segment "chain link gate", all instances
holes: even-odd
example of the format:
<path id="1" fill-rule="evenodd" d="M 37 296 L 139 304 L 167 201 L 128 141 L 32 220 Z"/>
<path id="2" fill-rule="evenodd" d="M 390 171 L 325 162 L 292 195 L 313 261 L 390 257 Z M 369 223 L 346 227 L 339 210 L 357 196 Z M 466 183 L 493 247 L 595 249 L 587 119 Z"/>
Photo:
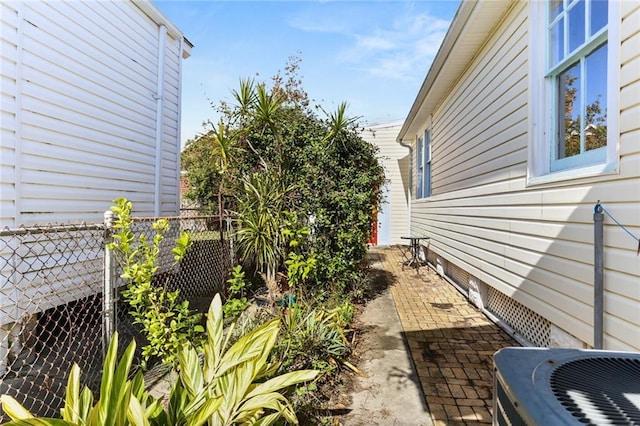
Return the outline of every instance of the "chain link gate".
<path id="1" fill-rule="evenodd" d="M 134 338 L 139 349 L 145 341 L 128 316 L 128 309 L 118 296 L 125 283 L 120 277 L 121 271 L 114 261 L 111 274 L 105 272 L 105 238 L 109 235 L 104 224 L 82 225 L 61 225 L 0 230 L 0 393 L 13 396 L 35 415 L 57 417 L 62 406 L 69 372 L 74 362 L 81 368 L 81 385 L 87 385 L 98 396 L 104 352 L 112 331 L 118 330 L 123 349 Z M 165 238 L 154 284 L 167 286 L 171 290 L 179 289 L 182 298 L 189 300 L 191 309 L 206 312 L 215 293 L 222 291 L 232 260 L 228 221 L 215 216 L 169 217 L 170 229 Z M 190 233 L 193 242 L 184 259 L 172 269 L 174 261 L 171 251 L 175 239 L 183 229 Z M 151 225 L 157 218 L 134 218 L 133 231 L 137 236 L 143 233 L 152 238 Z M 0 423 L 10 420 L 0 411 Z M 112 290 L 103 292 L 104 285 Z"/>

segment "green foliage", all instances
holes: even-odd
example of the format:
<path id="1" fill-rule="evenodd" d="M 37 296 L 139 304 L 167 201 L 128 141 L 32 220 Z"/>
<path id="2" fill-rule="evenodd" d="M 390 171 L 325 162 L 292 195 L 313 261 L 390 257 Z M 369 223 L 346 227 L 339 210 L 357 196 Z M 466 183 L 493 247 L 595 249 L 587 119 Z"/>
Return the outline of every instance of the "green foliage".
<path id="1" fill-rule="evenodd" d="M 73 365 L 68 380 L 66 392 L 65 404 L 60 413 L 62 419 L 46 418 L 37 418 L 11 397 L 6 395 L 0 397 L 3 410 L 13 421 L 6 424 L 11 426 L 26 425 L 48 425 L 52 426 L 63 425 L 105 426 L 144 425 L 162 425 L 167 423 L 163 421 L 163 409 L 159 401 L 152 398 L 144 388 L 144 379 L 140 371 L 130 381 L 129 376 L 135 349 L 135 341 L 128 346 L 121 358 L 120 362 L 116 363 L 118 343 L 118 333 L 112 338 L 104 363 L 100 391 L 100 398 L 94 403 L 94 397 L 91 391 L 85 386 L 80 392 L 80 370 L 77 364 Z"/>
<path id="2" fill-rule="evenodd" d="M 275 275 L 283 256 L 283 239 L 282 226 L 287 195 L 291 192 L 291 188 L 284 185 L 277 175 L 269 170 L 262 170 L 244 178 L 242 191 L 237 196 L 239 214 L 237 219 L 238 229 L 236 233 L 237 243 L 237 250 L 241 258 L 254 263 L 258 270 L 264 273 L 268 282 L 275 281 Z"/>
<path id="3" fill-rule="evenodd" d="M 116 365 L 118 335 L 114 334 L 105 360 L 99 399 L 94 405 L 92 392 L 85 387 L 80 393 L 80 368 L 74 364 L 69 377 L 65 405 L 61 412 L 62 419 L 37 418 L 7 394 L 1 397 L 2 409 L 13 421 L 7 424 L 12 426 L 29 425 L 142 426 L 217 425 L 251 424 L 270 425 L 282 418 L 291 424 L 298 424 L 297 417 L 290 403 L 281 391 L 292 386 L 314 380 L 319 372 L 314 370 L 303 370 L 274 375 L 277 366 L 269 363 L 269 355 L 275 344 L 280 327 L 278 319 L 274 319 L 245 334 L 229 347 L 230 330 L 225 336 L 220 296 L 216 295 L 211 303 L 206 322 L 207 340 L 199 350 L 188 344 L 178 349 L 178 377 L 173 386 L 165 409 L 161 403 L 148 394 L 141 372 L 128 379 L 136 346 L 133 340 Z"/>
<path id="4" fill-rule="evenodd" d="M 335 313 L 334 320 L 335 325 L 344 329 L 351 326 L 355 313 L 355 309 L 353 303 L 348 299 L 344 299 L 343 301 L 334 308 L 333 307 L 332 313 Z"/>
<path id="5" fill-rule="evenodd" d="M 290 252 L 285 264 L 287 268 L 287 276 L 289 285 L 293 288 L 295 288 L 305 283 L 310 274 L 316 268 L 316 259 L 312 257 L 306 258 L 302 255 L 294 252 Z"/>
<path id="6" fill-rule="evenodd" d="M 182 347 L 189 342 L 199 343 L 204 329 L 200 324 L 201 315 L 190 311 L 188 301 L 179 301 L 179 290 L 171 292 L 163 286 L 154 285 L 153 279 L 158 270 L 157 261 L 164 236 L 169 229 L 169 222 L 165 219 L 161 219 L 152 224 L 155 235 L 150 243 L 145 235 L 139 235 L 137 242 L 131 228 L 132 222 L 131 215 L 132 203 L 124 198 L 117 198 L 111 209 L 117 216 L 114 222 L 114 241 L 107 246 L 116 253 L 123 270 L 122 277 L 131 282 L 122 293 L 123 298 L 131 308 L 130 314 L 136 324 L 140 324 L 147 341 L 142 350 L 144 367 L 151 357 L 158 357 L 164 364 L 175 364 L 177 360 L 176 356 L 178 348 Z M 176 240 L 176 244 L 172 251 L 175 261 L 179 262 L 185 255 L 190 245 L 188 233 L 182 232 Z"/>
<path id="7" fill-rule="evenodd" d="M 301 224 L 295 212 L 285 212 L 285 221 L 282 228 L 282 233 L 285 239 L 288 241 L 289 251 L 287 258 L 284 263 L 286 267 L 288 283 L 291 288 L 295 290 L 304 291 L 304 286 L 311 273 L 316 268 L 316 260 L 312 253 L 304 251 L 304 246 L 308 241 L 309 227 Z"/>
<path id="8" fill-rule="evenodd" d="M 318 263 L 318 268 L 315 274 L 318 283 L 324 283 L 330 293 L 348 292 L 359 279 L 361 263 L 367 252 L 367 242 L 370 237 L 375 208 L 379 205 L 379 190 L 384 182 L 382 171 L 375 157 L 376 149 L 361 139 L 358 135 L 350 132 L 340 132 L 330 141 L 319 143 L 310 147 L 309 173 L 317 178 L 305 180 L 305 185 L 300 188 L 307 210 L 315 213 L 312 244 Z"/>
<path id="9" fill-rule="evenodd" d="M 181 154 L 181 168 L 188 171 L 187 178 L 187 189 L 184 194 L 185 198 L 197 203 L 206 211 L 213 213 L 218 211 L 217 205 L 218 201 L 217 196 L 218 191 L 222 183 L 223 176 L 219 167 L 219 161 L 213 161 L 217 155 L 215 149 L 214 136 L 212 132 L 208 132 L 194 140 L 188 140 Z"/>
<path id="10" fill-rule="evenodd" d="M 296 384 L 313 380 L 319 372 L 312 370 L 294 371 L 274 376 L 277 366 L 269 363 L 269 355 L 277 339 L 280 327 L 278 319 L 269 321 L 242 336 L 233 345 L 227 347 L 232 330 L 223 331 L 223 317 L 220 296 L 216 295 L 210 307 L 207 317 L 207 339 L 204 345 L 204 357 L 202 365 L 194 348 L 184 347 L 179 356 L 180 376 L 172 391 L 172 395 L 182 395 L 180 409 L 174 408 L 177 413 L 186 412 L 187 408 L 194 409 L 215 403 L 215 408 L 209 418 L 209 423 L 217 425 L 246 424 L 259 424 L 270 425 L 283 418 L 290 423 L 297 424 L 297 418 L 289 402 L 280 391 Z"/>
<path id="11" fill-rule="evenodd" d="M 232 276 L 227 280 L 228 286 L 228 296 L 223 307 L 224 314 L 228 317 L 235 318 L 239 316 L 250 304 L 250 303 L 244 295 L 244 292 L 248 282 L 245 279 L 245 273 L 242 269 L 241 265 L 236 265 L 231 272 Z"/>
<path id="12" fill-rule="evenodd" d="M 348 293 L 360 276 L 360 265 L 366 253 L 375 213 L 380 203 L 380 190 L 384 184 L 384 172 L 376 157 L 378 149 L 361 138 L 356 118 L 349 117 L 345 101 L 325 119 L 318 117 L 319 108 L 312 108 L 298 76 L 299 59 L 291 57 L 283 75 L 278 72 L 270 85 L 250 79 L 241 80 L 239 89 L 233 92 L 236 105 L 221 103 L 218 108 L 224 124 L 225 136 L 233 140 L 234 151 L 227 158 L 226 174 L 229 193 L 237 197 L 237 249 L 240 260 L 246 265 L 252 264 L 270 283 L 278 272 L 285 271 L 298 290 L 314 293 Z M 221 164 L 221 153 L 201 148 L 202 157 L 197 158 L 189 151 L 184 154 L 190 184 L 194 189 L 208 186 L 210 194 L 216 188 L 208 183 L 216 179 L 207 176 L 211 164 Z M 307 233 L 296 247 L 289 244 L 285 229 L 294 230 L 306 227 Z M 295 214 L 296 225 L 286 224 L 287 218 L 284 212 Z M 213 143 L 204 139 L 194 143 L 193 152 L 199 152 L 195 145 Z M 206 202 L 206 194 L 201 192 L 202 202 Z"/>
<path id="13" fill-rule="evenodd" d="M 328 310 L 322 307 L 309 308 L 302 304 L 297 304 L 282 312 L 282 337 L 278 344 L 277 353 L 283 368 L 316 368 L 326 373 L 332 372 L 337 365 L 338 361 L 348 354 L 349 347 L 344 334 L 344 329 L 338 321 L 338 312 L 334 309 Z"/>

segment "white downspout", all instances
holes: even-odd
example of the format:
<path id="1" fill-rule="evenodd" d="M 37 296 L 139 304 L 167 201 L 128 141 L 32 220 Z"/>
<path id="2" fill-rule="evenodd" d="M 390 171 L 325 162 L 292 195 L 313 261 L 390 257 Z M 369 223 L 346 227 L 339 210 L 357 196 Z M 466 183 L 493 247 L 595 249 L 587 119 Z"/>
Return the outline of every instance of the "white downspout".
<path id="1" fill-rule="evenodd" d="M 163 135 L 163 104 L 165 64 L 165 58 L 167 29 L 165 25 L 160 25 L 158 37 L 158 59 L 157 82 L 157 91 L 153 98 L 156 100 L 156 121 L 155 144 L 155 155 L 154 196 L 154 216 L 161 216 L 161 171 L 162 167 Z"/>
<path id="2" fill-rule="evenodd" d="M 407 235 L 412 235 L 411 231 L 412 223 L 412 213 L 413 173 L 414 169 L 413 160 L 413 144 L 407 144 L 401 139 L 397 139 L 397 142 L 402 146 L 409 148 L 410 161 L 409 164 L 409 187 L 407 192 L 408 194 L 408 215 L 407 231 Z"/>
<path id="3" fill-rule="evenodd" d="M 177 131 L 177 154 L 176 162 L 178 170 L 178 177 L 175 190 L 177 211 L 173 214 L 180 215 L 181 206 L 181 196 L 180 192 L 182 176 L 181 163 L 180 159 L 181 157 L 182 143 L 181 134 L 182 128 L 181 124 L 182 118 L 182 72 L 184 41 L 184 37 L 179 37 L 179 51 L 178 74 L 178 108 Z"/>

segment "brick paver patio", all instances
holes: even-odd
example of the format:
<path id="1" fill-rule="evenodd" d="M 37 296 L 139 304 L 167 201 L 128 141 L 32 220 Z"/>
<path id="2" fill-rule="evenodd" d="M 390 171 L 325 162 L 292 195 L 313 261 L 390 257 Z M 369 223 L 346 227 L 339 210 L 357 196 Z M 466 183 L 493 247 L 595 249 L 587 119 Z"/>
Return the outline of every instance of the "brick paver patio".
<path id="1" fill-rule="evenodd" d="M 512 338 L 472 305 L 450 284 L 430 268 L 422 267 L 417 274 L 412 268 L 402 268 L 402 256 L 398 247 L 371 248 L 370 253 L 373 268 L 381 268 L 392 276 L 391 290 L 413 361 L 434 425 L 474 425 L 491 423 L 493 376 L 492 354 L 504 346 L 519 346 Z"/>

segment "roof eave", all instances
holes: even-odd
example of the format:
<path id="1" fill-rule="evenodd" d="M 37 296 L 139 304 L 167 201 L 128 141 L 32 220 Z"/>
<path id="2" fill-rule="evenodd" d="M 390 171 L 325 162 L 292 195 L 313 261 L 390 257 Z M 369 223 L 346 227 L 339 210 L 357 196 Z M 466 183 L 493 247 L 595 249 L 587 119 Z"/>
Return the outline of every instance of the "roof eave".
<path id="1" fill-rule="evenodd" d="M 176 39 L 184 38 L 183 32 L 165 16 L 157 7 L 151 0 L 132 0 L 134 4 L 154 22 L 159 25 L 165 25 L 167 28 L 167 33 Z"/>
<path id="2" fill-rule="evenodd" d="M 397 137 L 397 141 L 402 144 L 406 137 L 412 138 L 437 106 L 441 103 L 466 70 L 468 65 L 475 57 L 511 5 L 512 1 L 463 0 L 459 7 L 416 97 L 404 123 Z M 488 11 L 492 13 L 480 13 Z"/>

